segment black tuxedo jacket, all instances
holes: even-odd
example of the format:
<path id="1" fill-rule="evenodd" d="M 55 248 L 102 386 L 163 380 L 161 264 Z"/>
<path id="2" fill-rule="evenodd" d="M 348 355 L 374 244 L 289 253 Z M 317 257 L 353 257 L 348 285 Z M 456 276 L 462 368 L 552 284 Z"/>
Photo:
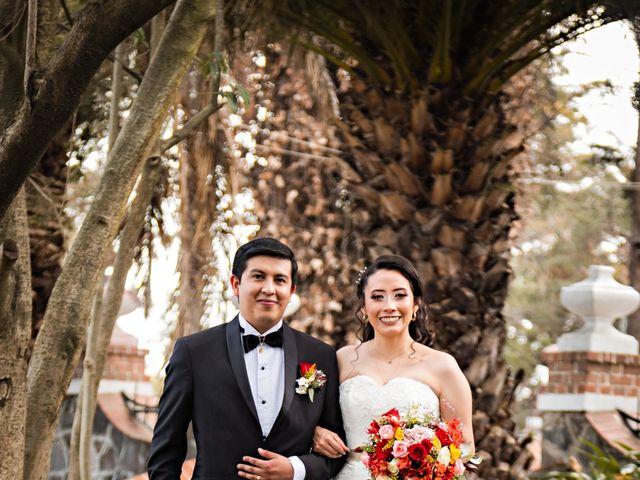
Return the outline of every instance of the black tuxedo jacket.
<path id="1" fill-rule="evenodd" d="M 237 466 L 245 455 L 260 457 L 256 451 L 260 447 L 287 456 L 299 456 L 306 468 L 306 480 L 329 480 L 344 464 L 344 459 L 333 460 L 310 453 L 315 425 L 320 425 L 344 436 L 338 397 L 339 379 L 335 352 L 333 348 L 308 335 L 283 324 L 285 373 L 283 404 L 269 435 L 263 438 L 245 366 L 239 323 L 237 317 L 232 322 L 212 328 L 178 340 L 166 370 L 164 389 L 160 400 L 158 418 L 154 431 L 148 468 L 150 480 L 178 480 L 187 449 L 186 432 L 191 421 L 197 448 L 194 479 L 225 480 L 238 479 Z M 308 396 L 295 393 L 300 362 L 313 363 L 327 375 L 326 385 L 316 391 L 313 403 Z"/>

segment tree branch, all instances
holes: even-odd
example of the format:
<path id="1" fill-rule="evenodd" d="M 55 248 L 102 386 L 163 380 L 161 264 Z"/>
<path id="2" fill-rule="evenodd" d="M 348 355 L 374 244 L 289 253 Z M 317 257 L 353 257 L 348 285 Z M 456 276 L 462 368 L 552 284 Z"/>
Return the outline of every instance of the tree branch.
<path id="1" fill-rule="evenodd" d="M 207 106 L 198 112 L 192 117 L 177 131 L 168 139 L 161 142 L 159 148 L 160 154 L 166 151 L 188 137 L 198 125 L 212 114 L 220 110 L 223 106 L 218 105 L 217 98 L 217 92 L 214 92 L 211 100 L 207 105 Z"/>
<path id="2" fill-rule="evenodd" d="M 69 26 L 73 26 L 73 19 L 70 12 L 65 0 L 60 0 L 60 3 L 62 7 Z"/>
<path id="3" fill-rule="evenodd" d="M 28 101 L 25 99 L 14 123 L 0 138 L 0 218 L 4 217 L 8 207 L 29 174 L 43 155 L 49 142 L 66 122 L 77 106 L 82 94 L 101 63 L 117 45 L 156 14 L 170 4 L 173 0 L 121 0 L 104 2 L 88 2 L 79 14 L 72 28 L 61 47 L 57 50 L 47 65 L 43 67 L 40 82 Z"/>
<path id="4" fill-rule="evenodd" d="M 24 86 L 25 95 L 29 96 L 30 87 L 29 85 L 31 73 L 36 69 L 36 45 L 38 10 L 38 4 L 37 0 L 28 0 L 27 15 L 27 28 L 25 53 Z"/>

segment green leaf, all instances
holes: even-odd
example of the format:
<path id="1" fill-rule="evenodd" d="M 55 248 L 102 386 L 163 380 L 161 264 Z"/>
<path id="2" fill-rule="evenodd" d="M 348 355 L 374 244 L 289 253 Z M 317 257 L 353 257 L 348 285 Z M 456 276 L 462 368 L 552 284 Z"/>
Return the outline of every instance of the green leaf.
<path id="1" fill-rule="evenodd" d="M 245 106 L 250 104 L 250 94 L 248 90 L 241 84 L 234 84 L 233 86 L 233 90 L 236 95 L 241 97 L 244 102 Z"/>
<path id="2" fill-rule="evenodd" d="M 227 99 L 227 106 L 230 110 L 232 113 L 236 113 L 238 109 L 238 104 L 237 99 L 235 93 L 226 91 L 222 91 L 224 92 L 219 92 L 219 96 L 220 95 Z"/>

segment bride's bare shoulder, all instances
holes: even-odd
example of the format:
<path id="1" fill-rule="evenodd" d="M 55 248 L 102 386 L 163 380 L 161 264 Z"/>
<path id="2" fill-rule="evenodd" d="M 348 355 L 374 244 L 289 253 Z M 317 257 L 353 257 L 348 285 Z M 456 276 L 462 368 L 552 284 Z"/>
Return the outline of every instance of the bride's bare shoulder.
<path id="1" fill-rule="evenodd" d="M 444 375 L 460 371 L 460 368 L 455 358 L 449 353 L 431 348 L 432 347 L 420 346 L 423 353 L 423 358 L 428 361 L 431 368 L 436 372 L 444 374 Z"/>
<path id="2" fill-rule="evenodd" d="M 351 361 L 357 358 L 357 354 L 356 350 L 359 345 L 347 345 L 337 350 L 337 357 L 339 362 L 344 361 Z"/>

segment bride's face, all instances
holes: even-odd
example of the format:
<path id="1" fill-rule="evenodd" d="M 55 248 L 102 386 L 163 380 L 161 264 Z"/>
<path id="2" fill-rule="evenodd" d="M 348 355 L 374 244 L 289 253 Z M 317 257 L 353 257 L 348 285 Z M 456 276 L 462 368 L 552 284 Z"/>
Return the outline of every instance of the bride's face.
<path id="1" fill-rule="evenodd" d="M 376 334 L 385 336 L 402 335 L 407 332 L 414 313 L 418 308 L 409 281 L 400 273 L 394 270 L 386 270 L 382 269 L 372 274 L 368 279 L 364 292 L 364 303 L 363 312 L 368 318 Z"/>

